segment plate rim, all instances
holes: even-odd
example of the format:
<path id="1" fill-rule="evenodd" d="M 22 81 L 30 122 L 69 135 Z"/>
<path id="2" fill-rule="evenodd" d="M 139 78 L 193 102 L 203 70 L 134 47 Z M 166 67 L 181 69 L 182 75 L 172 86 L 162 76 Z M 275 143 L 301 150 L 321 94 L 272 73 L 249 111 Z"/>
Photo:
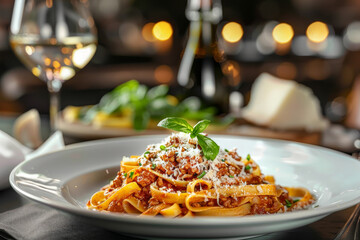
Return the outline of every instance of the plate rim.
<path id="1" fill-rule="evenodd" d="M 95 140 L 87 141 L 68 145 L 63 149 L 51 152 L 20 163 L 10 172 L 9 180 L 11 187 L 19 194 L 29 199 L 34 201 L 62 211 L 69 212 L 82 217 L 99 218 L 112 221 L 146 224 L 155 225 L 181 225 L 186 226 L 196 224 L 197 226 L 222 225 L 220 226 L 236 225 L 240 224 L 244 226 L 256 223 L 271 223 L 320 217 L 324 217 L 332 213 L 346 209 L 360 203 L 360 196 L 349 201 L 339 204 L 329 205 L 322 207 L 309 209 L 310 211 L 303 210 L 276 214 L 233 217 L 202 217 L 191 219 L 178 218 L 174 219 L 162 218 L 163 217 L 140 218 L 136 216 L 114 213 L 109 213 L 99 212 L 77 207 L 69 202 L 69 206 L 63 204 L 52 200 L 47 202 L 43 199 L 22 189 L 14 182 L 16 173 L 22 166 L 29 163 L 34 159 L 43 158 L 49 155 L 58 154 L 64 151 L 70 151 L 82 148 L 90 147 L 94 145 L 105 144 L 112 142 L 120 142 L 129 139 L 135 140 L 139 139 L 159 137 L 159 138 L 169 136 L 169 134 L 158 134 L 154 135 L 143 135 Z M 256 141 L 263 141 L 271 143 L 284 144 L 293 144 L 302 146 L 308 148 L 330 152 L 341 156 L 347 159 L 346 161 L 357 161 L 356 159 L 342 152 L 320 146 L 315 145 L 284 140 L 247 136 L 238 136 L 219 134 L 211 134 L 211 136 L 218 138 L 229 138 Z"/>

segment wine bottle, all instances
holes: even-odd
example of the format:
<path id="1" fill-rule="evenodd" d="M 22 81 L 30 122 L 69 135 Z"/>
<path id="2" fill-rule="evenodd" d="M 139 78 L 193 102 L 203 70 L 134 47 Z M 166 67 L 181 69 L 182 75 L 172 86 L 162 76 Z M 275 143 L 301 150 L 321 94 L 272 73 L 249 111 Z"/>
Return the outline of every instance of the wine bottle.
<path id="1" fill-rule="evenodd" d="M 222 8 L 220 0 L 188 0 L 186 11 L 186 16 L 190 23 L 188 40 L 182 58 L 177 76 L 178 84 L 186 89 L 186 94 L 194 96 L 198 96 L 206 106 L 214 106 L 218 108 L 221 113 L 227 113 L 229 106 L 229 93 L 227 87 L 227 82 L 222 70 L 221 65 L 225 60 L 224 51 L 219 48 L 216 33 L 216 27 L 222 17 Z"/>

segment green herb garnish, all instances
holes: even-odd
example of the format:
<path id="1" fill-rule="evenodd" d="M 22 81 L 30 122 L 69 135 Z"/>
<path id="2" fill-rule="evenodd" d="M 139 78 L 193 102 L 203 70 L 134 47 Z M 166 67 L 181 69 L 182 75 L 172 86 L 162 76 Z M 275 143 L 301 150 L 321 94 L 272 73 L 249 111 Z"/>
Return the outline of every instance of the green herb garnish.
<path id="1" fill-rule="evenodd" d="M 133 127 L 136 130 L 144 130 L 148 125 L 150 120 L 154 120 L 163 118 L 163 116 L 182 117 L 193 120 L 206 119 L 210 119 L 219 124 L 224 125 L 230 124 L 235 119 L 230 114 L 218 120 L 216 119 L 215 115 L 217 111 L 215 107 L 211 107 L 203 108 L 200 99 L 193 96 L 185 99 L 178 103 L 176 98 L 168 94 L 169 88 L 165 85 L 161 85 L 149 88 L 135 80 L 131 80 L 118 86 L 110 92 L 104 95 L 98 104 L 91 106 L 86 106 L 81 108 L 78 116 L 81 121 L 87 123 L 91 123 L 99 112 L 103 112 L 107 114 L 116 116 L 125 112 L 130 113 Z"/>
<path id="2" fill-rule="evenodd" d="M 223 162 L 227 161 L 225 159 L 221 159 L 222 163 Z"/>
<path id="3" fill-rule="evenodd" d="M 224 149 L 225 151 L 225 152 L 229 153 L 229 150 L 228 149 Z"/>
<path id="4" fill-rule="evenodd" d="M 131 180 L 134 174 L 134 172 L 130 172 L 129 177 Z"/>
<path id="5" fill-rule="evenodd" d="M 234 176 L 233 175 L 229 175 L 229 178 L 234 178 Z"/>
<path id="6" fill-rule="evenodd" d="M 251 159 L 251 157 L 249 153 L 246 158 L 249 162 Z"/>
<path id="7" fill-rule="evenodd" d="M 154 162 L 151 167 L 151 169 L 155 170 L 154 169 L 156 168 L 156 164 Z"/>
<path id="8" fill-rule="evenodd" d="M 245 170 L 250 170 L 251 168 L 251 166 L 250 165 L 246 165 L 245 168 Z"/>
<path id="9" fill-rule="evenodd" d="M 204 176 L 205 176 L 206 172 L 204 171 L 199 175 L 198 174 L 197 178 L 200 179 Z"/>
<path id="10" fill-rule="evenodd" d="M 214 160 L 218 154 L 220 148 L 213 140 L 208 137 L 201 134 L 200 133 L 204 131 L 209 124 L 210 122 L 209 120 L 205 120 L 199 121 L 193 128 L 185 119 L 174 117 L 168 117 L 170 118 L 166 118 L 159 122 L 158 126 L 177 131 L 186 133 L 190 133 L 190 137 L 193 138 L 197 137 L 199 145 L 200 145 L 203 151 L 205 157 L 210 160 Z"/>
<path id="11" fill-rule="evenodd" d="M 139 164 L 137 165 L 141 166 L 143 165 L 139 162 Z"/>
<path id="12" fill-rule="evenodd" d="M 292 203 L 286 199 L 285 200 L 287 209 L 288 207 L 289 209 L 292 205 Z"/>
<path id="13" fill-rule="evenodd" d="M 299 199 L 295 199 L 294 201 L 293 199 L 293 203 L 295 203 L 299 201 Z"/>
<path id="14" fill-rule="evenodd" d="M 144 153 L 144 157 L 145 155 L 150 153 L 151 152 L 147 151 Z"/>
<path id="15" fill-rule="evenodd" d="M 128 173 L 124 173 L 123 175 L 126 179 L 127 174 Z"/>
<path id="16" fill-rule="evenodd" d="M 167 148 L 163 145 L 161 145 L 160 148 L 161 150 L 165 150 Z"/>

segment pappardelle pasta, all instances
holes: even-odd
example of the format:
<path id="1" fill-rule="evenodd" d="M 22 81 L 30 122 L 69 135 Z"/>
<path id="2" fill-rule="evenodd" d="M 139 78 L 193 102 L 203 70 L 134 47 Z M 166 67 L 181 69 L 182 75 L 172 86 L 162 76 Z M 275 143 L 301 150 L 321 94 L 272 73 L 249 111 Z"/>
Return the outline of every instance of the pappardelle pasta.
<path id="1" fill-rule="evenodd" d="M 280 213 L 305 208 L 312 204 L 315 200 L 308 190 L 304 188 L 283 187 L 275 184 L 273 176 L 266 176 L 262 174 L 259 167 L 250 155 L 242 157 L 237 154 L 236 149 L 229 150 L 221 149 L 214 160 L 207 160 L 196 138 L 191 138 L 189 133 L 174 133 L 159 144 L 149 145 L 141 156 L 124 157 L 120 165 L 120 170 L 114 180 L 93 195 L 87 205 L 88 208 L 93 210 L 136 214 L 143 216 L 150 216 L 161 215 L 165 217 L 223 216 L 237 216 Z"/>

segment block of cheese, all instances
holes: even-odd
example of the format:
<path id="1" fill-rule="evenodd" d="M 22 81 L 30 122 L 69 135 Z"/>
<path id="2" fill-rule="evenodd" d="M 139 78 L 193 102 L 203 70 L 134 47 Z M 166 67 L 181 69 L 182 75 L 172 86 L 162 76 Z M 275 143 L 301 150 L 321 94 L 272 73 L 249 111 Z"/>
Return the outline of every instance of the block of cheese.
<path id="1" fill-rule="evenodd" d="M 250 102 L 242 111 L 242 116 L 245 120 L 258 125 L 267 127 L 278 130 L 304 130 L 312 132 L 324 130 L 328 124 L 328 121 L 322 117 L 319 101 L 313 93 L 311 89 L 294 81 L 281 79 L 273 76 L 267 73 L 262 73 L 255 81 L 252 87 Z"/>

